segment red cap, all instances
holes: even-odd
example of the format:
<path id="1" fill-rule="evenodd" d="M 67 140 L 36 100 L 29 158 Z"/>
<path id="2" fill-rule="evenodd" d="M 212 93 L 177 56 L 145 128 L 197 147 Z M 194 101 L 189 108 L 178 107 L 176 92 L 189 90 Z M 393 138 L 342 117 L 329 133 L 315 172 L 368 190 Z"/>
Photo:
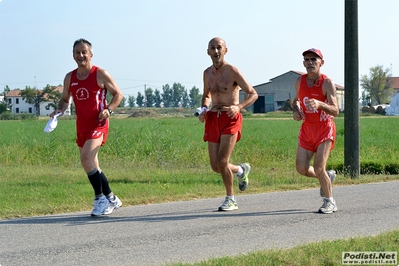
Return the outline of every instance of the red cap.
<path id="1" fill-rule="evenodd" d="M 310 48 L 312 49 L 309 49 L 303 52 L 302 55 L 305 56 L 305 54 L 309 53 L 313 53 L 315 54 L 322 59 L 323 59 L 323 56 L 321 51 L 315 48 Z"/>

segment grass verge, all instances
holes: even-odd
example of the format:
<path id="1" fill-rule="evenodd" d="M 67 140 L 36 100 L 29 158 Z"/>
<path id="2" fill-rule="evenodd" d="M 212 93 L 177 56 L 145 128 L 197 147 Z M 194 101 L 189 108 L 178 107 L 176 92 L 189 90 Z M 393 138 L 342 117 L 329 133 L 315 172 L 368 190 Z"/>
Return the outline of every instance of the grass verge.
<path id="1" fill-rule="evenodd" d="M 342 252 L 346 252 L 350 251 L 357 252 L 398 252 L 399 248 L 399 230 L 393 230 L 376 236 L 358 237 L 329 241 L 316 242 L 287 249 L 276 249 L 253 252 L 243 255 L 230 257 L 214 258 L 196 263 L 190 264 L 186 263 L 166 264 L 169 266 L 247 266 L 258 266 L 260 265 L 275 266 L 287 265 L 292 266 L 331 266 L 342 265 Z M 369 265 L 377 265 L 371 262 Z"/>

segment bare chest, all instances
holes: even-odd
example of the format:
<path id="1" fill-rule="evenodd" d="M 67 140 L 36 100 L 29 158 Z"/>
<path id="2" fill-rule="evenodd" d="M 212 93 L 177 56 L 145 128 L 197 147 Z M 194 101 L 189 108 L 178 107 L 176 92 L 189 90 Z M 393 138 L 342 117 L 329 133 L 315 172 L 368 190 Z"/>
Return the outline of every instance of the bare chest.
<path id="1" fill-rule="evenodd" d="M 225 73 L 217 73 L 219 74 L 214 74 L 209 76 L 208 83 L 208 87 L 211 93 L 219 93 L 217 94 L 224 93 L 230 93 L 234 91 L 237 87 L 237 83 L 231 78 L 231 76 Z"/>

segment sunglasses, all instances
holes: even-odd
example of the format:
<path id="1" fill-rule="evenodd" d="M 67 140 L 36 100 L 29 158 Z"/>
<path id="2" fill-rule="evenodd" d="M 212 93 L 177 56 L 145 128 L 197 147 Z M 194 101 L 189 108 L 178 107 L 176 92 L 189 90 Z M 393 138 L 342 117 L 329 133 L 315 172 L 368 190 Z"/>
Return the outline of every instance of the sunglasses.
<path id="1" fill-rule="evenodd" d="M 317 58 L 311 57 L 313 58 L 305 58 L 304 61 L 308 61 L 306 62 L 313 61 L 313 62 L 317 61 Z"/>

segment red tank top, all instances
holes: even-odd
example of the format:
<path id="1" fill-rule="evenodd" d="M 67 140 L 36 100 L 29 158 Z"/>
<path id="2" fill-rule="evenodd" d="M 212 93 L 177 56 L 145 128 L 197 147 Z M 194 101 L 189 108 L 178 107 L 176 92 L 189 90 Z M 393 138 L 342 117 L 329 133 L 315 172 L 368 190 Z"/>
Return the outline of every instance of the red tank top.
<path id="1" fill-rule="evenodd" d="M 323 111 L 319 109 L 313 110 L 308 110 L 305 105 L 305 100 L 312 98 L 318 100 L 322 102 L 328 103 L 327 97 L 323 93 L 322 88 L 326 75 L 321 74 L 319 78 L 312 87 L 308 87 L 307 82 L 307 74 L 301 75 L 301 80 L 298 95 L 301 107 L 304 112 L 306 117 L 304 122 L 315 122 L 328 121 L 333 119 L 333 116 L 329 115 Z"/>
<path id="2" fill-rule="evenodd" d="M 98 117 L 100 112 L 105 109 L 107 105 L 106 100 L 106 96 L 107 90 L 98 86 L 97 79 L 97 73 L 98 67 L 92 66 L 88 77 L 84 80 L 79 80 L 77 77 L 77 69 L 72 71 L 69 90 L 76 108 L 76 126 L 77 132 L 98 130 L 104 132 L 108 129 L 108 118 L 100 122 Z"/>

